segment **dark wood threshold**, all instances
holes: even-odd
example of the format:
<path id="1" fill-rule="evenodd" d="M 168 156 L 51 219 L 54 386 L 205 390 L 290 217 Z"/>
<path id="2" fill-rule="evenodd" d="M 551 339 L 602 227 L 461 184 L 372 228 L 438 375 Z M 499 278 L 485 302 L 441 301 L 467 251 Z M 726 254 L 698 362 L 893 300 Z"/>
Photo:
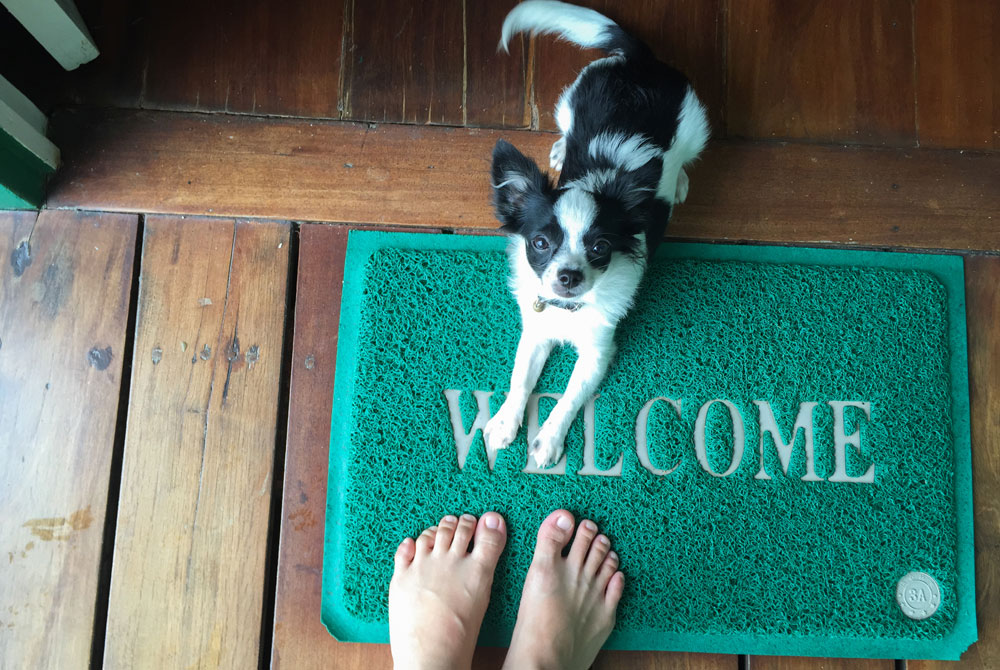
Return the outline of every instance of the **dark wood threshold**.
<path id="1" fill-rule="evenodd" d="M 129 110 L 73 109 L 58 113 L 52 120 L 54 138 L 63 151 L 64 165 L 50 185 L 47 207 L 135 212 L 432 227 L 467 231 L 496 229 L 489 203 L 488 167 L 495 140 L 505 137 L 544 166 L 555 135 L 544 132 L 323 121 L 283 118 Z M 677 210 L 668 233 L 675 239 L 792 244 L 831 244 L 875 248 L 1000 252 L 1000 154 L 950 150 L 892 149 L 744 141 L 714 142 L 692 170 L 689 200 Z"/>

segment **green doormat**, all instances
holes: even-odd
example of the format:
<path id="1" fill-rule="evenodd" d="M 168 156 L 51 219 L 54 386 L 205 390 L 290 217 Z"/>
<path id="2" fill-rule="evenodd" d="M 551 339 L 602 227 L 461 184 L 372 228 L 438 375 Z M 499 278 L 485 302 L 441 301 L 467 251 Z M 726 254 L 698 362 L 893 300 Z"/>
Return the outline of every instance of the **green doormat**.
<path id="1" fill-rule="evenodd" d="M 519 314 L 506 286 L 507 264 L 503 238 L 420 234 L 352 233 L 349 241 L 340 325 L 330 456 L 322 619 L 333 635 L 347 641 L 388 642 L 387 593 L 396 545 L 450 513 L 498 511 L 508 520 L 509 542 L 499 565 L 480 643 L 507 645 L 539 523 L 559 506 L 596 521 L 619 553 L 627 582 L 610 648 L 831 656 L 956 659 L 976 638 L 964 290 L 961 258 L 934 255 L 685 244 L 663 244 L 643 283 L 635 309 L 618 327 L 618 357 L 599 392 L 570 429 L 565 462 L 544 473 L 526 472 L 526 431 L 490 465 L 479 428 L 504 399 L 520 331 Z M 563 392 L 576 357 L 571 348 L 554 352 L 535 391 L 540 395 Z M 536 419 L 542 422 L 556 401 L 541 396 Z"/>

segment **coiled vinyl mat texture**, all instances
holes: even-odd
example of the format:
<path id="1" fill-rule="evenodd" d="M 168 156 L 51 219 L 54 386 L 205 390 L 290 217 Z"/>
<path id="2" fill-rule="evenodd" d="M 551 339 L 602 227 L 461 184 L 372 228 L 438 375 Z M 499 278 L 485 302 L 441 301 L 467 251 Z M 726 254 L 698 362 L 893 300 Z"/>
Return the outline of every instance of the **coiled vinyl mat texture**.
<path id="1" fill-rule="evenodd" d="M 480 413 L 475 391 L 491 393 L 488 406 L 495 413 L 508 389 L 521 320 L 508 286 L 509 271 L 503 238 L 411 233 L 351 232 L 347 252 L 334 394 L 322 604 L 323 623 L 341 641 L 388 642 L 387 593 L 396 546 L 448 514 L 500 512 L 508 522 L 509 540 L 498 567 L 480 642 L 500 646 L 509 641 L 538 526 L 548 512 L 561 507 L 596 521 L 620 555 L 626 586 L 609 648 L 900 658 L 955 658 L 976 639 L 964 291 L 961 258 L 935 255 L 718 245 L 662 244 L 643 281 L 635 306 L 617 329 L 618 355 L 589 410 L 580 413 L 567 438 L 565 474 L 526 473 L 526 428 L 490 467 L 481 432 L 475 432 L 462 468 L 457 445 Z M 927 573 L 940 588 L 938 610 L 923 620 L 908 617 L 897 599 L 897 584 L 909 572 Z M 535 390 L 539 394 L 563 392 L 577 356 L 571 347 L 555 349 Z M 593 445 L 593 469 L 611 470 L 621 458 L 619 475 L 581 474 L 588 434 Z M 656 397 L 645 416 L 647 468 L 638 457 L 636 430 L 641 409 Z M 782 443 L 794 439 L 784 460 L 767 418 L 772 414 Z M 542 422 L 556 400 L 539 399 Z M 812 426 L 812 463 L 805 446 Z M 932 597 L 911 589 L 907 598 Z M 836 477 L 839 453 L 845 477 Z M 458 400 L 450 408 L 446 389 Z"/>

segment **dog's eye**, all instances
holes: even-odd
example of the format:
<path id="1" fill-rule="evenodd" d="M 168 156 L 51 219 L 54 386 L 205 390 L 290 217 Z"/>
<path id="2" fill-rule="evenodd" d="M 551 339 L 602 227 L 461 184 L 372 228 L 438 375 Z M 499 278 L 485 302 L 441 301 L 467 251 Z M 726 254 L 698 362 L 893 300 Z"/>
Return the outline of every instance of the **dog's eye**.
<path id="1" fill-rule="evenodd" d="M 596 242 L 591 248 L 592 253 L 597 256 L 603 256 L 610 252 L 610 244 L 605 240 L 601 239 Z"/>
<path id="2" fill-rule="evenodd" d="M 542 236 L 535 236 L 531 241 L 532 246 L 537 250 L 542 251 L 549 249 L 549 244 L 547 240 Z"/>

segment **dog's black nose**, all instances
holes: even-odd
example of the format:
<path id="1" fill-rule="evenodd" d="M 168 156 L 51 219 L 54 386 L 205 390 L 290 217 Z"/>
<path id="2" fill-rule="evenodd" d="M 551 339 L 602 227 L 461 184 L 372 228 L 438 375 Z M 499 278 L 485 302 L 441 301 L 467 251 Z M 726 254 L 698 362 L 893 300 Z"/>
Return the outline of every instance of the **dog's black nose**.
<path id="1" fill-rule="evenodd" d="M 558 280 L 562 286 L 568 289 L 574 288 L 582 282 L 583 274 L 579 270 L 563 268 L 558 272 Z"/>

